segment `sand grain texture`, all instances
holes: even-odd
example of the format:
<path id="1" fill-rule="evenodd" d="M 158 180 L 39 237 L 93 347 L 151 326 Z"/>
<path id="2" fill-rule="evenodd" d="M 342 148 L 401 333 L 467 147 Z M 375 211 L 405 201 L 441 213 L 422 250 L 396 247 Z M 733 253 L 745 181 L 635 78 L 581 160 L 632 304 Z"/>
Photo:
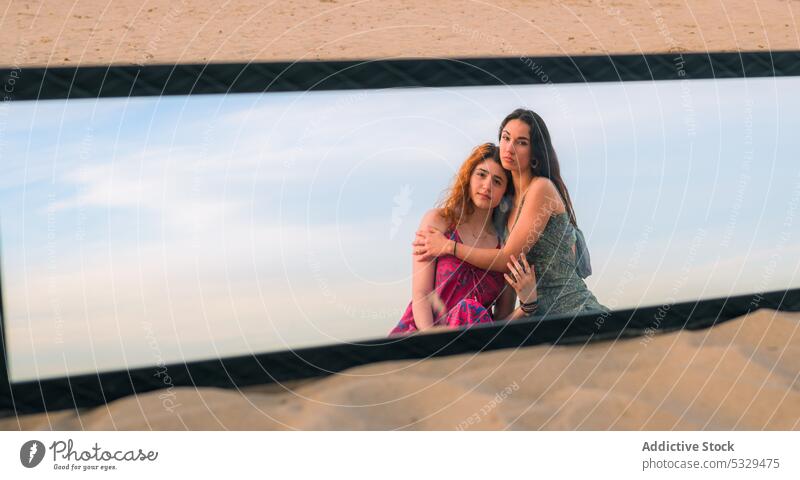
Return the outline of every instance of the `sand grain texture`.
<path id="1" fill-rule="evenodd" d="M 0 19 L 0 41 L 5 48 L 2 63 L 16 66 L 49 65 L 125 64 L 239 62 L 334 59 L 561 55 L 656 52 L 792 50 L 800 48 L 799 23 L 800 3 L 785 0 L 665 1 L 632 2 L 603 0 L 464 2 L 459 1 L 383 0 L 352 2 L 338 0 L 261 2 L 250 0 L 224 1 L 174 1 L 112 2 L 105 0 L 84 0 L 80 2 L 8 1 Z"/>
<path id="2" fill-rule="evenodd" d="M 81 413 L 59 412 L 1 421 L 0 429 L 170 430 L 367 429 L 454 429 L 593 430 L 800 429 L 800 315 L 763 310 L 703 331 L 689 331 L 574 347 L 540 346 L 416 361 L 388 362 L 358 367 L 331 377 L 304 382 L 292 387 L 268 386 L 245 389 L 242 393 L 210 388 L 175 388 L 175 410 L 167 411 L 159 397 L 163 391 L 125 398 Z"/>

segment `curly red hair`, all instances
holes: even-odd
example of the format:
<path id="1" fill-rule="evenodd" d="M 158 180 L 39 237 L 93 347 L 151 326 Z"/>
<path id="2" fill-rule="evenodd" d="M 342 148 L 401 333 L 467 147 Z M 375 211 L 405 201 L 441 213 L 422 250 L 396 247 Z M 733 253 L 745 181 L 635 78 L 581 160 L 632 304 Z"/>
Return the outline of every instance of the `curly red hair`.
<path id="1" fill-rule="evenodd" d="M 439 206 L 441 215 L 450 227 L 455 227 L 463 220 L 474 212 L 475 206 L 469 194 L 470 179 L 476 167 L 485 160 L 489 159 L 501 165 L 498 147 L 492 143 L 486 143 L 476 147 L 463 163 L 456 174 L 452 185 L 447 191 L 446 196 Z M 507 180 L 507 187 L 506 196 L 513 188 L 511 173 L 504 170 Z"/>

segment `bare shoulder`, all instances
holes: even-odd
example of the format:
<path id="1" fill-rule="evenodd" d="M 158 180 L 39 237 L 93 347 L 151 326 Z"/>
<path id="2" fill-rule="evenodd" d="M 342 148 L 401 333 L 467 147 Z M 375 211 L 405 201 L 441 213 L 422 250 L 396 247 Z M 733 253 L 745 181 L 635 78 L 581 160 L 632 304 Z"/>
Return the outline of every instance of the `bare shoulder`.
<path id="1" fill-rule="evenodd" d="M 423 216 L 420 223 L 420 228 L 430 227 L 428 226 L 434 227 L 442 231 L 446 230 L 447 226 L 446 219 L 441 215 L 441 210 L 437 208 L 434 208 L 427 211 Z"/>
<path id="2" fill-rule="evenodd" d="M 557 197 L 559 196 L 557 188 L 553 182 L 549 178 L 543 177 L 534 177 L 531 181 L 528 190 L 529 195 L 533 192 L 534 195 L 544 195 L 548 197 L 555 195 Z"/>
<path id="3" fill-rule="evenodd" d="M 552 213 L 562 213 L 565 209 L 564 203 L 556 186 L 549 178 L 543 177 L 535 177 L 532 181 L 526 193 L 526 199 L 532 205 L 537 204 L 539 208 L 545 208 Z"/>

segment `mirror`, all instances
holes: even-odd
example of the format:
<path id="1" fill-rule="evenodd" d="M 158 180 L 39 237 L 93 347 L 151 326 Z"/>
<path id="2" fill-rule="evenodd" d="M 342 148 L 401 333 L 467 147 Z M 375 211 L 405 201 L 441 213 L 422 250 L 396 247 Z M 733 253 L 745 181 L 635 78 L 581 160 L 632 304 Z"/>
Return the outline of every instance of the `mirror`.
<path id="1" fill-rule="evenodd" d="M 9 108 L 0 146 L 0 196 L 6 337 L 10 380 L 18 381 L 385 337 L 401 316 L 411 297 L 411 242 L 422 215 L 434 206 L 471 150 L 483 142 L 495 142 L 502 118 L 519 105 L 535 109 L 547 122 L 581 229 L 587 238 L 594 273 L 586 282 L 601 303 L 613 309 L 798 287 L 800 166 L 798 78 L 775 78 L 277 93 L 14 102 Z"/>

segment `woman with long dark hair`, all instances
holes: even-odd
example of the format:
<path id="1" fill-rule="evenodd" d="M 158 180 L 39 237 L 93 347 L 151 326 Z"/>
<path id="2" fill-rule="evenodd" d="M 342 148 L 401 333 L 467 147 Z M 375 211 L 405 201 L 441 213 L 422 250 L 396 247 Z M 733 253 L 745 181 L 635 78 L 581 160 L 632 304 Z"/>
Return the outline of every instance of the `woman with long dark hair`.
<path id="1" fill-rule="evenodd" d="M 509 260 L 510 267 L 519 272 L 519 280 L 512 285 L 514 289 L 506 288 L 503 275 L 467 264 L 457 258 L 458 251 L 468 248 L 496 248 L 500 246 L 500 237 L 492 222 L 493 213 L 507 191 L 512 190 L 510 173 L 501 166 L 498 149 L 494 144 L 488 143 L 476 147 L 460 168 L 441 205 L 427 212 L 421 221 L 420 229 L 433 228 L 444 233 L 451 249 L 436 259 L 424 259 L 415 255 L 412 270 L 412 300 L 398 324 L 392 331 L 392 335 L 407 333 L 439 327 L 450 328 L 490 322 L 499 319 L 513 319 L 523 317 L 536 298 L 534 272 L 523 258 Z M 515 291 L 523 304 L 514 311 Z"/>
<path id="2" fill-rule="evenodd" d="M 543 119 L 533 111 L 521 108 L 515 110 L 504 119 L 499 129 L 500 157 L 503 167 L 511 173 L 514 192 L 508 199 L 506 213 L 496 223 L 506 241 L 501 248 L 462 248 L 457 250 L 457 257 L 479 268 L 500 272 L 509 272 L 511 285 L 520 274 L 513 266 L 509 267 L 508 260 L 523 253 L 537 276 L 538 314 L 558 314 L 605 309 L 588 289 L 583 279 L 591 273 L 588 253 L 583 236 L 578 227 L 570 196 L 561 176 L 558 160 L 546 125 Z M 413 244 L 416 255 L 423 259 L 437 257 L 452 250 L 452 242 L 435 227 L 421 228 Z"/>

